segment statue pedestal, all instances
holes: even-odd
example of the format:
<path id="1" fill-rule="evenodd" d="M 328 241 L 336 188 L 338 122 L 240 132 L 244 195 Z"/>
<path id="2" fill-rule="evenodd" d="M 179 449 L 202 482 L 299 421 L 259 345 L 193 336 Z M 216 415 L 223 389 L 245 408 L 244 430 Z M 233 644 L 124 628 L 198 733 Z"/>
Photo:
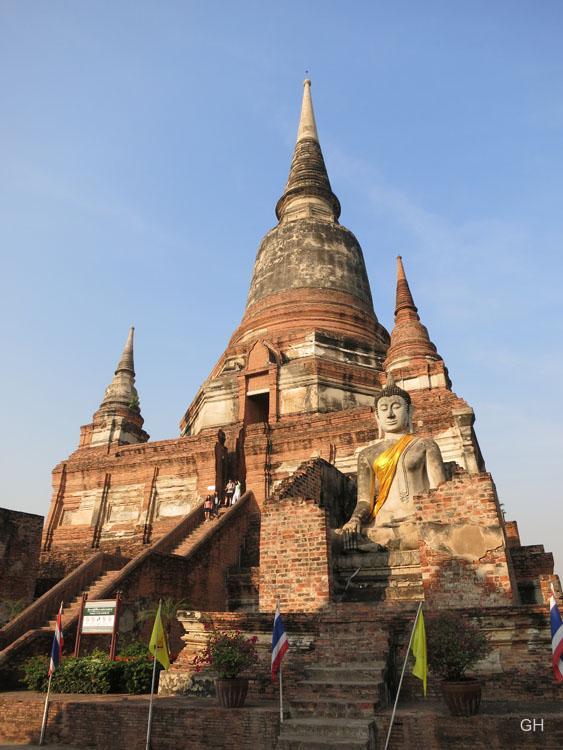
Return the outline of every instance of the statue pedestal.
<path id="1" fill-rule="evenodd" d="M 366 553 L 352 553 L 339 555 L 335 558 L 333 570 L 334 578 L 334 595 L 337 600 L 345 601 L 418 600 L 424 599 L 419 550 L 389 551 Z"/>

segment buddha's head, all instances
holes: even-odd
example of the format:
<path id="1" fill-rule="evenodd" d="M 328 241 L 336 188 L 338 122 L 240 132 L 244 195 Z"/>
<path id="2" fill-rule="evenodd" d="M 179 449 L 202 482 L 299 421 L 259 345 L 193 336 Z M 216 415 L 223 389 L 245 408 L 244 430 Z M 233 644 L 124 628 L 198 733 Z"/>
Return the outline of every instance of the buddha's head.
<path id="1" fill-rule="evenodd" d="M 410 396 L 407 392 L 395 385 L 392 375 L 388 373 L 387 380 L 387 385 L 376 398 L 375 403 L 377 419 L 381 435 L 388 433 L 404 434 L 411 431 L 411 400 Z"/>

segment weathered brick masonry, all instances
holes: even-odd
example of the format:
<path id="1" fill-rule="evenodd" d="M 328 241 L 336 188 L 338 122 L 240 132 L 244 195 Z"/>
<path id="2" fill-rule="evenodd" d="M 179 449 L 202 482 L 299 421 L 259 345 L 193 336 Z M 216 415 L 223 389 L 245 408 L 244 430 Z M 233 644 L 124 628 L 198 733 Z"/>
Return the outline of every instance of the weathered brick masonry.
<path id="1" fill-rule="evenodd" d="M 0 605 L 3 600 L 20 600 L 27 605 L 33 598 L 38 570 L 38 562 L 43 522 L 42 516 L 0 508 Z"/>
<path id="2" fill-rule="evenodd" d="M 169 750 L 173 748 L 221 750 L 241 749 L 272 750 L 276 743 L 279 718 L 275 705 L 250 702 L 245 708 L 236 710 L 218 708 L 208 701 L 179 697 L 155 699 L 151 746 L 156 750 Z M 148 711 L 148 696 L 76 696 L 54 695 L 51 700 L 47 734 L 50 743 L 105 750 L 112 747 L 140 750 L 145 748 Z M 8 693 L 0 696 L 0 743 L 38 743 L 44 700 L 44 696 L 35 694 Z"/>
<path id="3" fill-rule="evenodd" d="M 490 474 L 470 475 L 458 468 L 451 480 L 415 499 L 419 529 L 419 549 L 425 598 L 432 606 L 461 607 L 476 605 L 487 606 L 512 603 L 517 600 L 516 582 L 508 550 L 495 488 Z"/>

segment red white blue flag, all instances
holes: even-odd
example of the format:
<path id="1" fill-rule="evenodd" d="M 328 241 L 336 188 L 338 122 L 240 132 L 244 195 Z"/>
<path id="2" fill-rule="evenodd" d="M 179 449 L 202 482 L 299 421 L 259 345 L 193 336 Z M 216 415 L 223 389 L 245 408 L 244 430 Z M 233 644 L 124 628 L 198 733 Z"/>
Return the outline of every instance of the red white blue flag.
<path id="1" fill-rule="evenodd" d="M 561 615 L 557 606 L 555 598 L 552 593 L 550 597 L 550 613 L 552 644 L 552 662 L 555 679 L 559 682 L 563 682 L 563 622 Z"/>
<path id="2" fill-rule="evenodd" d="M 275 680 L 283 658 L 289 647 L 286 633 L 283 624 L 278 603 L 276 607 L 274 622 L 272 641 L 271 671 L 272 675 L 272 680 Z"/>
<path id="3" fill-rule="evenodd" d="M 56 624 L 54 636 L 52 644 L 50 663 L 48 674 L 50 678 L 60 663 L 62 656 L 63 641 L 62 622 L 63 603 L 61 602 L 60 608 L 56 620 Z"/>

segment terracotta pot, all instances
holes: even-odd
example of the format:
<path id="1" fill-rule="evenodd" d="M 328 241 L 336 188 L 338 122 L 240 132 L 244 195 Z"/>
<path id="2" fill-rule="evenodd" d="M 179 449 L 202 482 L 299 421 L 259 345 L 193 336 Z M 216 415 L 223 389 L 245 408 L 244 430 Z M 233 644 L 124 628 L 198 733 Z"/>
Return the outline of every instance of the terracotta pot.
<path id="1" fill-rule="evenodd" d="M 215 678 L 215 685 L 218 701 L 220 706 L 228 708 L 232 708 L 243 707 L 248 690 L 248 678 L 243 678 L 223 679 Z"/>
<path id="2" fill-rule="evenodd" d="M 469 678 L 468 679 L 457 681 L 442 681 L 442 694 L 452 716 L 470 716 L 476 714 L 479 710 L 481 699 L 481 685 L 478 680 Z"/>

